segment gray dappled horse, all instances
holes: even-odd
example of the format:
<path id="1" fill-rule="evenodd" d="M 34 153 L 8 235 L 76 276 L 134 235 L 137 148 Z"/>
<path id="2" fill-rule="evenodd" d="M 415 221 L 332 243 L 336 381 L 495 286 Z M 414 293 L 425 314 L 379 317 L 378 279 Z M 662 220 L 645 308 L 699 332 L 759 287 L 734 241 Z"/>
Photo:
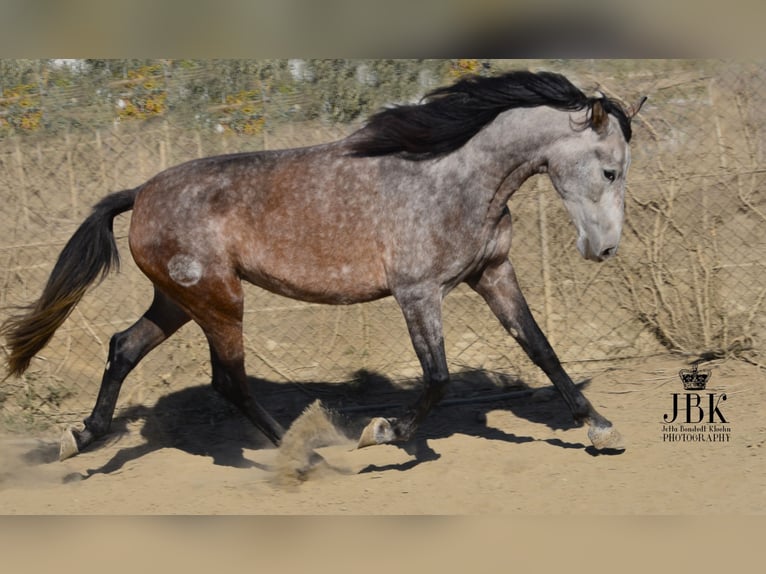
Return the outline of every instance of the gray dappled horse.
<path id="1" fill-rule="evenodd" d="M 120 262 L 111 228 L 114 216 L 133 209 L 128 242 L 136 264 L 154 284 L 154 299 L 146 313 L 130 328 L 113 336 L 97 401 L 83 428 L 65 432 L 61 457 L 73 455 L 108 432 L 122 382 L 139 360 L 191 319 L 203 329 L 210 346 L 213 386 L 236 405 L 276 445 L 285 431 L 251 395 L 246 378 L 242 332 L 244 280 L 273 292 L 304 301 L 337 304 L 365 302 L 392 295 L 400 306 L 423 371 L 424 391 L 399 418 L 374 418 L 362 434 L 359 446 L 407 440 L 444 393 L 449 377 L 443 339 L 441 310 L 443 297 L 463 281 L 479 293 L 507 330 L 557 387 L 578 422 L 589 424 L 589 438 L 597 449 L 623 449 L 619 434 L 576 388 L 530 313 L 509 260 L 512 228 L 507 202 L 524 181 L 534 174 L 548 173 L 578 232 L 577 247 L 584 258 L 600 262 L 614 255 L 621 236 L 625 180 L 630 161 L 631 117 L 636 113 L 603 96 L 588 97 L 560 74 L 517 71 L 490 78 L 471 77 L 429 93 L 420 104 L 392 107 L 375 114 L 366 125 L 343 140 L 311 147 L 200 158 L 166 170 L 138 187 L 105 196 L 65 246 L 38 301 L 4 323 L 10 374 L 22 374 L 92 284 Z"/>

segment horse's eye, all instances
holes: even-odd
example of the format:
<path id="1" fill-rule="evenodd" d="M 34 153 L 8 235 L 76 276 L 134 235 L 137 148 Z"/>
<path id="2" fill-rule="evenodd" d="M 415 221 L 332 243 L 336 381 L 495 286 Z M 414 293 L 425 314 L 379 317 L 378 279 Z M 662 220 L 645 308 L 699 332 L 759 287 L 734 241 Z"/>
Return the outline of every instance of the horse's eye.
<path id="1" fill-rule="evenodd" d="M 608 170 L 603 170 L 603 174 L 605 178 L 611 182 L 614 182 L 616 178 L 616 171 L 614 170 L 610 170 L 606 169 Z"/>

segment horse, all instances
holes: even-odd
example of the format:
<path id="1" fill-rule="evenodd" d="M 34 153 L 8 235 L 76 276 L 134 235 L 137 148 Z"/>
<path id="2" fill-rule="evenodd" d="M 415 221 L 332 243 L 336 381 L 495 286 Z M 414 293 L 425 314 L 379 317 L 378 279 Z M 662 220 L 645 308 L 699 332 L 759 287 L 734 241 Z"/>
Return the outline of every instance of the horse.
<path id="1" fill-rule="evenodd" d="M 243 280 L 278 294 L 307 302 L 346 305 L 392 296 L 401 308 L 422 371 L 423 385 L 419 397 L 395 418 L 373 417 L 360 436 L 359 447 L 408 441 L 445 392 L 450 379 L 443 338 L 442 299 L 464 282 L 481 296 L 504 327 L 560 392 L 578 426 L 586 424 L 593 448 L 624 450 L 622 437 L 609 420 L 598 413 L 572 381 L 531 313 L 519 286 L 511 260 L 512 218 L 506 203 L 523 182 L 535 174 L 547 174 L 566 207 L 577 232 L 577 249 L 584 258 L 600 262 L 615 256 L 623 227 L 625 182 L 630 162 L 631 122 L 643 102 L 629 108 L 602 94 L 588 96 L 561 74 L 520 70 L 489 77 L 471 76 L 428 92 L 419 102 L 385 107 L 345 138 L 316 146 L 203 157 L 166 169 L 136 188 L 113 192 L 98 202 L 61 251 L 39 299 L 6 320 L 0 330 L 6 339 L 8 376 L 22 374 L 92 285 L 104 278 L 120 261 L 111 224 L 116 215 L 132 210 L 128 244 L 135 263 L 154 285 L 153 299 L 146 312 L 129 328 L 112 336 L 95 406 L 80 428 L 67 428 L 61 443 L 61 459 L 75 455 L 108 433 L 122 383 L 141 359 L 189 321 L 199 324 L 209 344 L 213 387 L 231 402 L 276 446 L 286 431 L 256 399 L 248 385 L 243 348 Z"/>

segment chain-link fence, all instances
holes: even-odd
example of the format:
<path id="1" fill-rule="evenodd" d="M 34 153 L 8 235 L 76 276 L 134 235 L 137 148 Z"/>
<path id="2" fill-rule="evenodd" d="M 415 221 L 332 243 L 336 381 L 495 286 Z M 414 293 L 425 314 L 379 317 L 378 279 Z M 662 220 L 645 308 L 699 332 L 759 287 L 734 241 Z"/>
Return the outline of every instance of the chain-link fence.
<path id="1" fill-rule="evenodd" d="M 666 350 L 738 356 L 757 362 L 764 352 L 766 276 L 766 150 L 766 63 L 557 61 L 521 65 L 562 72 L 583 88 L 594 88 L 632 103 L 645 94 L 650 99 L 634 122 L 633 157 L 626 200 L 626 226 L 618 257 L 600 265 L 582 260 L 574 247 L 575 232 L 547 178 L 540 176 L 528 181 L 510 201 L 515 233 L 511 256 L 531 308 L 568 370 L 576 377 L 604 368 L 604 361 L 649 355 Z M 69 130 L 53 136 L 13 136 L 0 140 L 0 252 L 1 306 L 24 304 L 37 298 L 61 248 L 97 200 L 110 191 L 136 186 L 165 167 L 193 158 L 233 151 L 301 146 L 341 138 L 357 125 L 322 121 L 270 121 L 270 106 L 282 114 L 284 105 L 274 93 L 263 109 L 263 129 L 240 135 L 163 119 L 119 123 L 111 128 Z M 344 307 L 305 304 L 248 287 L 245 326 L 248 373 L 269 381 L 330 382 L 353 380 L 363 370 L 400 380 L 417 378 L 421 374 L 400 312 L 392 300 Z M 95 400 L 111 334 L 129 327 L 146 309 L 151 299 L 151 285 L 131 262 L 126 238 L 129 213 L 116 219 L 115 229 L 123 262 L 122 270 L 91 290 L 22 378 L 8 378 L 0 387 L 3 423 L 13 427 L 77 421 L 89 412 Z M 445 300 L 445 338 L 451 370 L 505 373 L 533 384 L 544 379 L 470 288 L 459 288 Z M 208 347 L 199 329 L 190 323 L 148 356 L 126 381 L 118 406 L 149 404 L 172 390 L 209 382 Z M 285 96 L 294 105 L 303 97 L 295 92 Z M 516 66 L 510 62 L 493 62 L 498 70 Z M 351 81 L 367 82 L 361 71 Z"/>

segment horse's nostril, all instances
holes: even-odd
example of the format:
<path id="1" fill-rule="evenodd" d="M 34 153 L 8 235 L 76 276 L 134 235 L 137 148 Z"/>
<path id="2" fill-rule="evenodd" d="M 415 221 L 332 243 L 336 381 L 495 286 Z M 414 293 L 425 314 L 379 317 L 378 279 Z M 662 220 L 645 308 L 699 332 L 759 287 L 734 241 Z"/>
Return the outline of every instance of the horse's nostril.
<path id="1" fill-rule="evenodd" d="M 613 256 L 616 252 L 616 247 L 611 247 L 604 250 L 600 253 L 600 259 L 603 260 L 607 259 Z"/>

